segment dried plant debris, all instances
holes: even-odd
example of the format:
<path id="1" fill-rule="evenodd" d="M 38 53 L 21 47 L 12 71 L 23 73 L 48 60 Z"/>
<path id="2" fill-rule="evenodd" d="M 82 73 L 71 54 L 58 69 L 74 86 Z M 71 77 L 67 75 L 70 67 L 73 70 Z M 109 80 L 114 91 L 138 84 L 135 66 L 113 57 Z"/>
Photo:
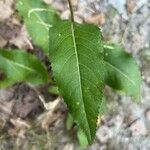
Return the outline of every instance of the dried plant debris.
<path id="1" fill-rule="evenodd" d="M 5 90 L 1 90 L 0 93 L 0 101 L 1 105 L 0 109 L 2 113 L 4 113 L 8 115 L 24 118 L 31 117 L 35 117 L 39 113 L 43 112 L 44 108 L 43 105 L 39 99 L 38 96 L 33 89 L 32 89 L 28 86 L 24 84 L 19 84 L 21 85 L 17 85 L 12 88 L 7 89 Z"/>
<path id="2" fill-rule="evenodd" d="M 9 18 L 12 14 L 13 14 L 14 10 L 12 7 L 13 3 L 13 0 L 1 0 L 0 3 L 0 22 L 2 22 Z"/>
<path id="3" fill-rule="evenodd" d="M 57 124 L 57 122 L 63 122 L 65 118 L 64 119 L 64 114 L 66 111 L 66 109 L 64 105 L 62 105 L 62 100 L 59 98 L 58 98 L 52 102 L 46 103 L 46 107 L 47 111 L 39 116 L 38 118 L 38 122 L 44 130 L 48 131 L 49 127 Z M 64 112 L 62 108 L 62 107 L 64 107 Z"/>
<path id="4" fill-rule="evenodd" d="M 60 150 L 63 145 L 64 147 L 64 143 L 61 144 L 56 142 L 61 142 L 63 137 L 65 133 L 64 132 L 65 127 L 64 122 L 67 110 L 61 98 L 58 98 L 52 102 L 45 103 L 45 105 L 40 101 L 37 94 L 34 89 L 33 89 L 27 85 L 23 84 L 19 84 L 17 85 L 16 85 L 12 88 L 6 90 L 2 90 L 0 93 L 1 106 L 0 108 L 1 114 L 0 118 L 2 119 L 0 121 L 2 132 L 0 136 L 1 140 L 0 141 L 0 148 L 8 149 L 8 150 L 12 148 L 17 149 L 15 148 L 24 149 L 36 149 L 40 147 L 42 149 L 50 149 L 54 150 L 54 149 L 59 147 Z M 5 143 L 6 138 L 9 138 L 8 143 Z M 66 138 L 66 144 L 68 140 L 69 142 L 69 140 L 65 134 Z M 45 113 L 44 111 L 45 108 Z M 3 115 L 4 117 L 1 116 Z"/>

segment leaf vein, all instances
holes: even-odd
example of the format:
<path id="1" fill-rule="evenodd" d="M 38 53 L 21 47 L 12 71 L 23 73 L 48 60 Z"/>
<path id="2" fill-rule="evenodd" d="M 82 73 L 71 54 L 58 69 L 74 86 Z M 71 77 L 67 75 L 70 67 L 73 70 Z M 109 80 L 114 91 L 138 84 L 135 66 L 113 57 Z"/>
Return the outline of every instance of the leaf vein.
<path id="1" fill-rule="evenodd" d="M 123 73 L 117 68 L 109 63 L 105 61 L 105 63 L 114 69 L 121 74 L 130 82 L 135 86 L 136 86 L 135 82 L 129 78 L 128 77 L 127 75 Z"/>

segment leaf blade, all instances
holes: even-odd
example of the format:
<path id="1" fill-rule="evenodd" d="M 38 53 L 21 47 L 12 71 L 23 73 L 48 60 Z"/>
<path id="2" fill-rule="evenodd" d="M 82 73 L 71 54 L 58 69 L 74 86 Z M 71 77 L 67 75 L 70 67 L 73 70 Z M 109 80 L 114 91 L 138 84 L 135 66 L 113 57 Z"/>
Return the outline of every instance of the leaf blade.
<path id="1" fill-rule="evenodd" d="M 101 40 L 101 36 L 100 32 L 98 28 L 92 25 L 84 24 L 86 25 L 81 25 L 76 23 L 72 24 L 70 21 L 65 21 L 58 25 L 53 28 L 53 38 L 50 42 L 50 55 L 49 55 L 52 65 L 53 73 L 60 91 L 74 119 L 80 126 L 87 136 L 89 143 L 94 139 L 96 128 L 96 123 L 100 105 L 102 100 L 103 78 L 103 74 L 104 70 L 103 65 L 103 48 Z M 51 31 L 50 34 L 51 37 Z"/>
<path id="2" fill-rule="evenodd" d="M 125 93 L 134 97 L 137 99 L 139 98 L 140 92 L 141 78 L 139 70 L 137 65 L 130 53 L 125 52 L 121 46 L 118 46 L 113 44 L 109 44 L 104 46 L 105 57 L 106 71 L 106 77 L 105 75 L 106 84 L 115 89 L 118 90 L 125 92 Z"/>
<path id="3" fill-rule="evenodd" d="M 59 19 L 59 18 L 56 12 L 53 8 L 46 4 L 41 0 L 17 0 L 17 2 L 16 6 L 19 12 L 19 13 L 23 18 L 26 26 L 29 33 L 32 38 L 33 42 L 38 46 L 48 55 L 48 51 L 49 47 L 48 42 L 49 44 L 49 30 Z"/>
<path id="4" fill-rule="evenodd" d="M 0 82 L 1 83 L 0 85 L 1 87 L 11 85 L 16 82 L 26 81 L 35 84 L 40 84 L 44 83 L 48 81 L 48 74 L 45 67 L 37 58 L 30 54 L 24 51 L 20 50 L 16 50 L 10 51 L 2 49 L 0 49 L 0 69 L 5 72 L 6 78 L 5 80 Z"/>

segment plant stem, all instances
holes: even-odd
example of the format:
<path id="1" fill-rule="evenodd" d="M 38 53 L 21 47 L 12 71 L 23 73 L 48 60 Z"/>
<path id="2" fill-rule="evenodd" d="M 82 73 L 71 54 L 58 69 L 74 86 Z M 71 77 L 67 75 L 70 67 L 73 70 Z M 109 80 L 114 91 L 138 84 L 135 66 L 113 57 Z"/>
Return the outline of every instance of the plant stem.
<path id="1" fill-rule="evenodd" d="M 71 0 L 68 0 L 70 12 L 71 14 L 71 21 L 74 22 L 74 16 L 73 9 L 72 5 Z"/>

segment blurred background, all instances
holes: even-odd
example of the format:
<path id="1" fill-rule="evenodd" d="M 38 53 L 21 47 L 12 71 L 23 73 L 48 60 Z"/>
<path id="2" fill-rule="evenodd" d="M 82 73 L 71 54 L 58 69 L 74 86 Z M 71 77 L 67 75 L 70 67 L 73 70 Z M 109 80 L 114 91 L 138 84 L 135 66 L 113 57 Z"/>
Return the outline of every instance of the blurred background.
<path id="1" fill-rule="evenodd" d="M 107 111 L 101 118 L 94 143 L 90 146 L 86 147 L 79 144 L 75 127 L 70 127 L 68 131 L 66 126 L 69 125 L 67 117 L 67 108 L 61 99 L 54 90 L 50 92 L 49 88 L 51 85 L 47 84 L 36 88 L 31 85 L 24 83 L 18 83 L 6 89 L 0 89 L 0 150 L 31 150 L 83 150 L 81 149 L 90 150 L 150 150 L 150 69 L 150 0 L 72 0 L 75 13 L 75 20 L 80 23 L 86 22 L 98 25 L 102 30 L 104 40 L 122 44 L 128 52 L 132 53 L 140 68 L 143 81 L 141 89 L 141 98 L 139 103 L 134 103 L 130 97 L 120 95 L 107 87 L 105 91 L 107 99 Z M 25 49 L 29 52 L 34 53 L 38 58 L 49 66 L 50 65 L 47 59 L 39 48 L 33 44 L 32 40 L 28 34 L 25 26 L 18 14 L 15 7 L 15 0 L 0 0 L 0 48 L 18 48 Z M 70 14 L 66 0 L 43 0 L 48 4 L 52 5 L 60 14 L 61 18 L 65 19 L 69 18 Z M 2 76 L 0 71 L 0 80 Z"/>

